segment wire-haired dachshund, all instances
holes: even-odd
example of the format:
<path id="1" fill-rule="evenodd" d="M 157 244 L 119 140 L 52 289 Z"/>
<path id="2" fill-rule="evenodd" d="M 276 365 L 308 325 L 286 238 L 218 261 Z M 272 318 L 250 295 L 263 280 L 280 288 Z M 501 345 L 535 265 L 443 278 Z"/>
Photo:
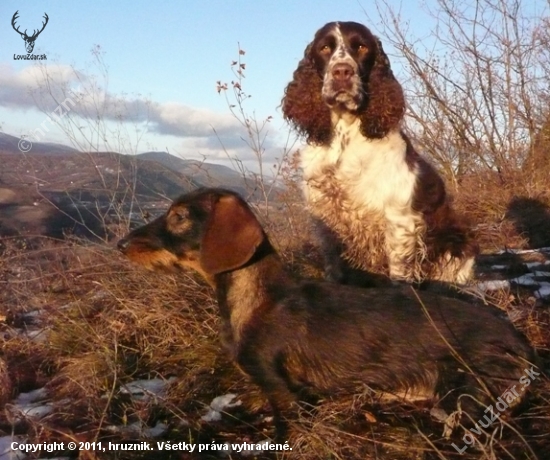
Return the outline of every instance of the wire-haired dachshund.
<path id="1" fill-rule="evenodd" d="M 221 189 L 201 189 L 181 196 L 174 201 L 166 213 L 150 223 L 134 230 L 117 244 L 120 251 L 134 261 L 150 269 L 177 270 L 190 267 L 199 272 L 215 289 L 223 325 L 224 344 L 238 366 L 260 387 L 272 406 L 278 438 L 284 439 L 286 426 L 281 414 L 303 391 L 320 395 L 364 391 L 366 386 L 386 396 L 392 395 L 407 401 L 431 399 L 445 409 L 456 410 L 458 398 L 482 414 L 486 407 L 475 404 L 474 399 L 487 406 L 513 388 L 517 395 L 507 406 L 516 405 L 522 398 L 520 379 L 533 368 L 534 352 L 526 340 L 496 307 L 478 306 L 424 291 L 419 298 L 411 287 L 404 286 L 381 289 L 363 289 L 313 280 L 296 281 L 290 276 L 251 209 L 237 193 Z"/>

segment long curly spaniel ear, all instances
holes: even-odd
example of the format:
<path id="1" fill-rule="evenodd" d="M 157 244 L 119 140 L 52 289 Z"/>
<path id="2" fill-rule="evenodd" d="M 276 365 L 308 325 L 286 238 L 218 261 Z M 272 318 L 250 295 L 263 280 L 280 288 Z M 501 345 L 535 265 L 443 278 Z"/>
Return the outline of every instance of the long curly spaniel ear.
<path id="1" fill-rule="evenodd" d="M 309 144 L 327 144 L 332 136 L 330 110 L 322 98 L 322 89 L 323 81 L 316 68 L 311 53 L 312 47 L 311 43 L 306 49 L 304 55 L 293 75 L 293 79 L 286 88 L 282 101 L 282 109 L 285 118 L 299 134 L 305 136 Z"/>
<path id="2" fill-rule="evenodd" d="M 375 61 L 371 70 L 367 76 L 366 87 L 366 91 L 368 98 L 366 109 L 360 114 L 361 122 L 361 130 L 364 135 L 369 138 L 382 138 L 391 130 L 399 126 L 405 112 L 405 101 L 403 91 L 401 86 L 395 78 L 391 69 L 389 60 L 382 47 L 381 41 L 377 38 L 377 47 Z"/>

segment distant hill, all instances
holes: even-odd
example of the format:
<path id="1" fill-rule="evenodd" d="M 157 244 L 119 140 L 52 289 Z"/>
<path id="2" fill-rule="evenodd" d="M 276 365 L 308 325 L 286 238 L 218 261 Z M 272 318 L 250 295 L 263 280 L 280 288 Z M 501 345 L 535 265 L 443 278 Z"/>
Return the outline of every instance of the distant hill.
<path id="1" fill-rule="evenodd" d="M 161 196 L 172 197 L 186 190 L 202 186 L 225 187 L 247 196 L 254 195 L 251 190 L 253 182 L 238 172 L 226 166 L 192 160 L 187 160 L 159 151 L 147 152 L 132 156 L 124 155 L 114 152 L 103 152 L 83 153 L 71 147 L 59 144 L 38 142 L 33 144 L 30 152 L 22 153 L 18 147 L 20 138 L 0 132 L 0 155 L 14 155 L 16 158 L 7 158 L 0 176 L 0 183 L 9 183 L 13 185 L 30 184 L 38 181 L 41 187 L 59 190 L 77 189 L 82 190 L 105 189 L 107 184 L 118 189 L 127 187 L 128 180 L 136 186 L 136 193 L 154 198 Z M 31 164 L 35 172 L 27 172 Z M 113 173 L 117 177 L 113 182 Z M 133 171 L 138 176 L 132 177 Z"/>
<path id="2" fill-rule="evenodd" d="M 62 192 L 83 200 L 90 200 L 94 198 L 116 194 L 123 196 L 130 194 L 135 198 L 147 200 L 171 199 L 185 191 L 198 186 L 193 180 L 182 176 L 159 163 L 142 160 L 129 156 L 106 152 L 94 153 L 72 153 L 58 152 L 45 155 L 41 153 L 14 154 L 0 151 L 0 160 L 3 166 L 0 172 L 0 186 L 5 187 L 27 187 L 41 194 L 48 192 Z"/>
<path id="3" fill-rule="evenodd" d="M 190 179 L 199 186 L 224 187 L 237 191 L 245 195 L 250 192 L 252 181 L 243 177 L 241 173 L 225 166 L 194 160 L 188 160 L 177 157 L 165 152 L 153 151 L 136 155 L 138 159 L 157 162 L 176 172 Z"/>
<path id="4" fill-rule="evenodd" d="M 75 153 L 57 152 L 53 154 L 8 153 L 0 152 L 0 235 L 41 235 L 61 237 L 67 232 L 83 236 L 94 236 L 105 237 L 109 233 L 109 226 L 121 224 L 125 225 L 128 220 L 139 222 L 145 212 L 149 210 L 153 213 L 157 205 L 162 210 L 163 203 L 197 186 L 192 180 L 187 180 L 161 164 L 114 153 Z"/>
<path id="5" fill-rule="evenodd" d="M 18 149 L 19 138 L 0 132 L 0 231 L 0 235 L 29 234 L 41 234 L 58 237 L 67 231 L 80 234 L 94 233 L 104 235 L 109 224 L 114 224 L 125 215 L 133 221 L 140 221 L 142 213 L 154 212 L 182 193 L 203 186 L 212 186 L 229 188 L 253 199 L 255 195 L 248 180 L 239 173 L 225 166 L 178 158 L 163 152 L 148 152 L 133 156 L 110 152 L 80 152 L 70 147 L 49 143 L 33 143 L 32 149 L 25 154 Z"/>
<path id="6" fill-rule="evenodd" d="M 34 154 L 51 155 L 49 154 L 57 155 L 60 153 L 76 153 L 78 150 L 62 144 L 42 142 L 33 143 L 31 151 Z M 0 132 L 0 151 L 7 153 L 22 153 L 18 147 L 18 143 L 20 142 L 21 138 L 13 136 Z"/>

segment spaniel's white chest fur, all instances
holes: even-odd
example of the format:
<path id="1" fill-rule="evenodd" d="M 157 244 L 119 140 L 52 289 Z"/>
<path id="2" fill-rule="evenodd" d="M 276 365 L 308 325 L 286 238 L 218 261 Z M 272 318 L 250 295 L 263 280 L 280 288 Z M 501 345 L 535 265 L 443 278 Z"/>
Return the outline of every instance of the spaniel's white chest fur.
<path id="1" fill-rule="evenodd" d="M 329 146 L 309 146 L 304 149 L 301 156 L 305 182 L 305 192 L 312 214 L 321 219 L 340 236 L 346 245 L 345 257 L 358 268 L 372 269 L 381 264 L 388 264 L 391 277 L 411 280 L 421 276 L 419 272 L 422 256 L 422 237 L 425 230 L 422 216 L 413 210 L 412 201 L 418 173 L 414 165 L 412 169 L 406 162 L 406 143 L 399 131 L 394 131 L 381 139 L 368 139 L 361 134 L 359 119 L 348 123 L 341 118 L 335 126 L 335 135 Z"/>
<path id="2" fill-rule="evenodd" d="M 318 193 L 322 193 L 323 186 L 318 187 L 318 182 L 330 179 L 325 175 L 333 176 L 345 192 L 350 202 L 348 204 L 358 208 L 365 208 L 373 211 L 384 212 L 391 208 L 410 208 L 416 179 L 416 171 L 410 169 L 405 160 L 406 144 L 400 132 L 393 132 L 383 139 L 366 139 L 359 130 L 359 120 L 355 120 L 350 126 L 342 120 L 336 125 L 334 138 L 330 146 L 307 146 L 302 153 L 302 164 L 308 199 L 314 202 Z"/>

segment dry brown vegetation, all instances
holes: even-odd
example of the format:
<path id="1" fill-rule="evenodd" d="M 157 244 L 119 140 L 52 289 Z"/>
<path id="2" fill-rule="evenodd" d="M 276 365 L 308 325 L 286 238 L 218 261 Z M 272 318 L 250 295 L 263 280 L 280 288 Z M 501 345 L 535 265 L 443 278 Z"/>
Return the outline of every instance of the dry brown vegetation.
<path id="1" fill-rule="evenodd" d="M 224 443 L 261 442 L 273 435 L 269 407 L 257 388 L 246 380 L 227 359 L 219 344 L 217 308 L 210 288 L 191 273 L 168 275 L 147 272 L 131 265 L 110 245 L 77 240 L 57 241 L 42 238 L 28 239 L 13 237 L 2 240 L 0 303 L 2 307 L 2 355 L 13 390 L 6 396 L 4 410 L 0 417 L 0 431 L 6 434 L 26 435 L 31 442 L 71 441 L 115 441 L 168 440 L 192 443 Z M 304 409 L 297 420 L 292 421 L 289 442 L 294 451 L 279 458 L 343 458 L 415 459 L 458 458 L 451 442 L 462 448 L 461 434 L 448 440 L 442 437 L 443 426 L 432 419 L 428 409 L 382 404 L 367 392 L 342 399 L 326 400 L 310 412 Z M 491 427 L 492 438 L 480 438 L 489 444 L 469 448 L 460 458 L 481 459 L 500 458 L 544 458 L 549 427 L 550 383 L 543 377 L 537 383 L 535 403 L 522 415 Z M 501 307 L 547 359 L 550 346 L 550 305 L 537 303 L 529 290 L 497 291 L 485 300 Z M 304 229 L 303 213 L 294 217 L 286 209 L 272 214 L 270 232 L 293 271 L 319 277 L 320 259 Z M 47 390 L 42 402 L 53 408 L 43 417 L 24 415 L 12 399 L 19 394 L 43 387 Z M 243 404 L 228 410 L 219 423 L 200 420 L 215 396 L 233 393 Z M 138 397 L 129 394 L 125 386 L 137 380 L 156 378 L 169 382 L 165 392 Z M 181 453 L 108 455 L 81 452 L 80 458 L 208 458 Z M 149 429 L 165 425 L 163 436 L 152 439 Z M 497 225 L 490 233 L 491 238 L 501 238 Z M 292 226 L 300 229 L 300 233 L 291 233 Z M 516 270 L 523 261 L 514 260 Z M 257 453 L 256 458 L 271 458 Z"/>

